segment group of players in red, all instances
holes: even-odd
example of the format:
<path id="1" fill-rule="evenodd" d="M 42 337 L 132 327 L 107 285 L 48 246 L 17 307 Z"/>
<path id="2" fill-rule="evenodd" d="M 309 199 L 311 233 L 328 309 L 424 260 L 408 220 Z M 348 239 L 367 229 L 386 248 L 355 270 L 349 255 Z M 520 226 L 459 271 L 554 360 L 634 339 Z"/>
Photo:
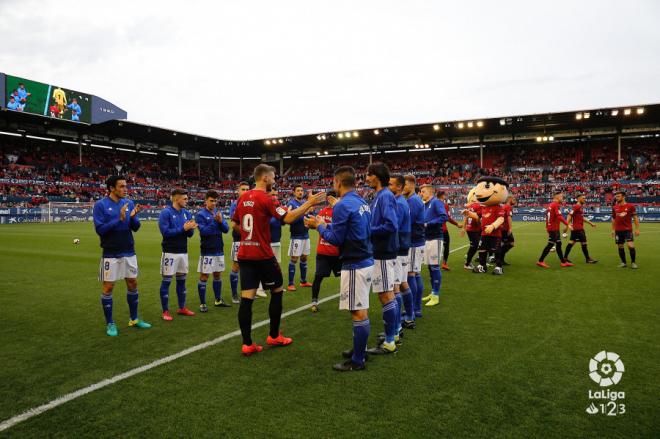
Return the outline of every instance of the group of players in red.
<path id="1" fill-rule="evenodd" d="M 587 244 L 587 239 L 584 227 L 585 222 L 595 229 L 596 224 L 585 218 L 583 210 L 587 197 L 583 194 L 578 194 L 576 202 L 566 219 L 562 215 L 560 209 L 564 197 L 562 192 L 556 192 L 553 196 L 553 202 L 548 206 L 546 214 L 546 229 L 548 233 L 548 242 L 536 264 L 544 269 L 550 267 L 544 260 L 550 251 L 554 249 L 560 261 L 561 267 L 570 267 L 574 265 L 569 257 L 572 247 L 579 242 L 587 264 L 593 264 L 598 262 L 589 255 Z M 630 268 L 637 269 L 636 258 L 636 250 L 634 246 L 634 236 L 639 236 L 639 219 L 634 205 L 626 201 L 624 192 L 615 192 L 615 202 L 612 209 L 612 235 L 615 239 L 621 261 L 619 267 L 624 268 L 628 267 L 624 247 L 628 246 L 631 262 Z M 565 252 L 562 251 L 562 242 L 560 234 L 560 223 L 564 223 L 563 237 L 567 237 L 567 233 L 570 229 L 570 237 Z M 635 228 L 633 233 L 633 223 Z"/>

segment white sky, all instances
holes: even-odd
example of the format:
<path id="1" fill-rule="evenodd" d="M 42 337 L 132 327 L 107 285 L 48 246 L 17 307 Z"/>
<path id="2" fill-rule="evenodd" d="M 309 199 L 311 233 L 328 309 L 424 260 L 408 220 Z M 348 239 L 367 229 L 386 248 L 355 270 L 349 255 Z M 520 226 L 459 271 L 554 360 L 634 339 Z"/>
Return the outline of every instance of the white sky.
<path id="1" fill-rule="evenodd" d="M 277 0 L 223 1 L 74 1 L 0 0 L 0 71 L 99 95 L 128 111 L 130 120 L 225 139 L 252 139 L 340 130 L 623 105 L 660 103 L 660 1 L 595 1 L 432 1 L 406 0 L 350 1 Z"/>

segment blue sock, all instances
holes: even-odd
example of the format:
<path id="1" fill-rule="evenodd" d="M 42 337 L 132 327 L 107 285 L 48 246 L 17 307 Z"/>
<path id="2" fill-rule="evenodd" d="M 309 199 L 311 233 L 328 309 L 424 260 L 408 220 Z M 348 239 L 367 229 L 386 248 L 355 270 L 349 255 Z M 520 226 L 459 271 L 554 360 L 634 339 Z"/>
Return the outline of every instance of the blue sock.
<path id="1" fill-rule="evenodd" d="M 291 262 L 289 264 L 289 268 L 288 272 L 289 276 L 288 278 L 289 282 L 288 285 L 294 285 L 295 269 L 295 264 Z"/>
<path id="2" fill-rule="evenodd" d="M 307 277 L 306 279 L 307 273 L 307 262 L 302 262 L 301 260 L 300 264 L 301 282 L 302 283 L 306 283 L 307 281 Z"/>
<path id="3" fill-rule="evenodd" d="M 417 286 L 416 277 L 413 275 L 409 275 L 407 278 L 407 283 L 408 281 L 409 288 L 412 294 L 413 311 L 413 315 L 417 296 Z M 405 305 L 405 300 L 404 302 L 404 307 Z"/>
<path id="4" fill-rule="evenodd" d="M 422 298 L 424 294 L 424 285 L 422 276 L 418 273 L 416 273 L 417 294 L 416 299 L 415 306 L 416 316 L 421 317 L 422 302 Z"/>
<path id="5" fill-rule="evenodd" d="M 370 323 L 369 319 L 358 321 L 353 320 L 353 351 L 352 362 L 358 364 L 364 364 L 365 360 L 365 353 L 370 332 Z"/>
<path id="6" fill-rule="evenodd" d="M 179 308 L 185 308 L 186 302 L 186 275 L 176 275 L 176 290 L 178 301 Z"/>
<path id="7" fill-rule="evenodd" d="M 441 278 L 442 274 L 439 265 L 430 265 L 429 268 L 431 277 L 432 287 L 432 294 L 437 296 L 440 294 Z"/>
<path id="8" fill-rule="evenodd" d="M 397 335 L 396 318 L 397 307 L 396 300 L 392 300 L 392 301 L 384 305 L 382 310 L 383 312 L 383 317 L 385 333 L 386 338 L 385 339 L 386 342 L 390 343 L 394 342 L 395 336 Z"/>
<path id="9" fill-rule="evenodd" d="M 113 311 L 113 299 L 112 294 L 108 295 L 101 294 L 101 302 L 106 322 L 106 324 L 114 323 L 113 316 L 112 317 Z"/>
<path id="10" fill-rule="evenodd" d="M 413 295 L 410 288 L 409 288 L 401 293 L 403 305 L 405 308 L 405 321 L 414 321 L 415 319 L 414 304 L 414 300 Z"/>
<path id="11" fill-rule="evenodd" d="M 160 296 L 163 313 L 164 312 L 169 310 L 168 302 L 169 304 L 169 288 L 171 283 L 172 277 L 170 276 L 164 276 L 161 283 L 160 292 Z"/>
<path id="12" fill-rule="evenodd" d="M 200 281 L 202 280 L 198 281 L 198 292 L 199 296 L 200 304 L 205 304 L 206 302 L 206 294 L 207 282 L 205 281 Z"/>
<path id="13" fill-rule="evenodd" d="M 231 271 L 230 274 L 230 284 L 232 295 L 232 297 L 238 297 L 238 281 L 239 279 L 238 272 Z"/>
<path id="14" fill-rule="evenodd" d="M 402 317 L 401 317 L 403 309 L 403 299 L 401 293 L 397 293 L 396 292 L 395 297 L 397 304 L 396 318 L 397 332 L 398 333 L 401 331 L 402 327 Z"/>
<path id="15" fill-rule="evenodd" d="M 133 291 L 127 291 L 127 302 L 129 307 L 130 319 L 134 320 L 138 319 L 138 291 L 137 290 Z"/>
<path id="16" fill-rule="evenodd" d="M 219 301 L 222 299 L 221 295 L 222 283 L 222 279 L 217 279 L 219 280 L 214 279 L 213 282 L 213 288 L 215 299 L 215 300 Z"/>

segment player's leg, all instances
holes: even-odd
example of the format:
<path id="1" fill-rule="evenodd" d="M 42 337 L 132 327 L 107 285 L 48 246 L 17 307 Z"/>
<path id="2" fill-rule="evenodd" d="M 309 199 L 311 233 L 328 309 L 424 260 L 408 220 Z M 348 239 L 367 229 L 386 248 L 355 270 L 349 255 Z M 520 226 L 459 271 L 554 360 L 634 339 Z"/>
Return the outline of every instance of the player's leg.
<path id="1" fill-rule="evenodd" d="M 269 335 L 266 341 L 268 345 L 275 346 L 285 346 L 292 343 L 292 338 L 284 337 L 280 331 L 280 325 L 283 306 L 283 279 L 280 266 L 275 257 L 271 259 L 260 263 L 263 268 L 260 270 L 261 276 L 261 281 L 265 287 L 270 288 L 271 294 L 269 306 L 270 328 Z"/>
<path id="2" fill-rule="evenodd" d="M 106 323 L 106 334 L 109 336 L 117 336 L 118 332 L 113 317 L 113 293 L 114 285 L 118 276 L 118 266 L 116 258 L 101 258 L 99 270 L 99 279 L 102 283 L 101 303 Z"/>
<path id="3" fill-rule="evenodd" d="M 161 257 L 161 268 L 160 270 L 162 278 L 160 289 L 160 297 L 163 314 L 162 315 L 163 320 L 169 321 L 173 320 L 169 312 L 169 290 L 172 279 L 175 273 L 174 260 L 174 255 L 170 253 L 163 253 Z"/>
<path id="4" fill-rule="evenodd" d="M 130 315 L 129 326 L 135 327 L 143 329 L 147 329 L 152 326 L 138 317 L 138 306 L 139 298 L 137 277 L 138 273 L 137 257 L 135 256 L 124 257 L 124 273 L 127 290 L 127 301 Z"/>
<path id="5" fill-rule="evenodd" d="M 479 236 L 478 232 L 469 231 L 468 234 L 469 242 L 469 246 L 464 267 L 465 269 L 469 270 L 473 270 L 474 268 L 472 264 L 472 260 L 475 254 L 477 253 L 479 245 Z"/>
<path id="6" fill-rule="evenodd" d="M 503 273 L 502 264 L 503 266 L 503 248 L 502 243 L 500 239 L 496 237 L 490 237 L 490 247 L 495 256 L 495 267 L 492 273 L 494 275 L 502 275 Z"/>
<path id="7" fill-rule="evenodd" d="M 426 258 L 426 251 L 425 246 L 418 247 L 419 255 L 419 259 L 417 262 L 417 266 L 414 268 L 417 287 L 417 300 L 415 304 L 415 308 L 416 318 L 422 317 L 422 312 L 421 312 L 423 296 L 424 296 L 424 285 L 423 278 L 421 274 L 421 267 L 422 263 Z"/>
<path id="8" fill-rule="evenodd" d="M 413 296 L 408 279 L 409 279 L 409 260 L 408 255 L 398 257 L 401 271 L 400 295 L 402 300 L 402 304 L 401 306 L 404 312 L 401 318 L 402 322 L 401 326 L 405 329 L 414 329 L 415 325 L 414 320 L 415 320 Z"/>
<path id="9" fill-rule="evenodd" d="M 441 269 L 449 271 L 448 260 L 449 254 L 450 236 L 448 231 L 444 232 L 443 233 L 443 250 L 442 265 Z"/>
<path id="10" fill-rule="evenodd" d="M 312 284 L 311 308 L 312 312 L 318 312 L 318 300 L 320 292 L 321 284 L 324 277 L 329 276 L 329 262 L 325 256 L 317 254 L 316 259 L 316 268 L 314 280 Z"/>
<path id="11" fill-rule="evenodd" d="M 257 262 L 253 261 L 245 261 L 239 263 L 241 294 L 240 304 L 238 314 L 238 320 L 243 342 L 242 349 L 243 355 L 248 356 L 262 351 L 263 347 L 254 343 L 251 337 L 252 317 L 252 307 L 256 292 L 257 287 L 261 280 L 260 269 Z"/>
<path id="12" fill-rule="evenodd" d="M 537 262 L 537 265 L 547 268 L 550 267 L 544 261 L 544 260 L 549 253 L 551 249 L 555 246 L 555 241 L 551 232 L 548 232 L 548 237 L 549 235 L 548 241 L 541 254 Z"/>
<path id="13" fill-rule="evenodd" d="M 301 272 L 300 281 L 300 287 L 310 287 L 313 285 L 307 281 L 307 273 L 308 265 L 307 263 L 310 252 L 310 240 L 306 238 L 303 242 L 302 254 L 300 258 L 300 274 Z"/>
<path id="14" fill-rule="evenodd" d="M 621 232 L 617 231 L 615 233 L 615 242 L 617 246 L 618 250 L 619 258 L 620 256 L 621 263 L 619 267 L 623 268 L 627 267 L 627 264 L 625 251 L 624 247 L 625 237 Z"/>
<path id="15" fill-rule="evenodd" d="M 374 260 L 372 280 L 372 291 L 377 294 L 382 307 L 382 313 L 384 325 L 385 339 L 383 343 L 375 348 L 368 350 L 369 353 L 376 354 L 386 354 L 395 352 L 397 350 L 395 341 L 399 338 L 397 331 L 396 316 L 397 306 L 394 293 L 394 260 Z"/>
<path id="16" fill-rule="evenodd" d="M 572 249 L 572 248 L 575 244 L 576 240 L 574 239 L 573 232 L 571 232 L 571 238 L 569 241 L 569 242 L 566 247 L 564 254 L 564 257 L 567 261 L 569 259 L 569 255 Z"/>
<path id="17" fill-rule="evenodd" d="M 179 309 L 178 309 L 176 314 L 188 316 L 193 316 L 196 314 L 186 307 L 187 295 L 186 283 L 188 270 L 188 254 L 177 254 L 175 258 L 176 269 L 175 267 L 176 275 L 176 290 Z"/>
<path id="18" fill-rule="evenodd" d="M 441 259 L 444 252 L 444 243 L 443 239 L 437 239 L 439 240 L 433 241 L 432 252 L 429 258 L 429 264 L 432 286 L 432 291 L 426 306 L 434 306 L 438 304 L 442 281 L 442 273 L 440 266 Z"/>
<path id="19" fill-rule="evenodd" d="M 212 256 L 205 256 L 201 255 L 199 258 L 198 266 L 197 270 L 199 274 L 198 289 L 198 293 L 200 304 L 199 308 L 201 313 L 207 312 L 208 308 L 206 304 L 206 297 L 207 283 L 209 275 L 212 271 Z"/>
<path id="20" fill-rule="evenodd" d="M 371 287 L 371 280 L 373 267 L 367 267 L 359 269 L 342 270 L 340 274 L 340 291 L 339 310 L 350 310 L 353 329 L 353 349 L 342 353 L 346 361 L 333 365 L 333 369 L 342 372 L 363 370 L 365 368 L 367 344 L 370 332 L 370 323 L 368 315 L 369 301 L 369 291 Z"/>
<path id="21" fill-rule="evenodd" d="M 479 262 L 478 266 L 473 269 L 473 273 L 487 273 L 487 258 L 488 250 L 485 236 L 481 236 L 480 238 L 478 252 L 478 258 Z"/>
<path id="22" fill-rule="evenodd" d="M 237 257 L 240 242 L 233 242 L 231 254 L 232 264 L 230 275 L 230 285 L 232 297 L 232 303 L 238 304 L 239 302 L 238 288 L 239 278 L 239 265 Z"/>
<path id="23" fill-rule="evenodd" d="M 633 232 L 629 232 L 629 235 L 627 243 L 628 250 L 630 255 L 631 263 L 631 268 L 635 269 L 637 268 L 636 259 L 636 251 L 633 240 L 632 233 Z"/>
<path id="24" fill-rule="evenodd" d="M 288 254 L 289 258 L 288 273 L 288 284 L 287 291 L 295 291 L 295 278 L 296 264 L 302 252 L 301 244 L 302 240 L 292 238 L 290 241 Z"/>

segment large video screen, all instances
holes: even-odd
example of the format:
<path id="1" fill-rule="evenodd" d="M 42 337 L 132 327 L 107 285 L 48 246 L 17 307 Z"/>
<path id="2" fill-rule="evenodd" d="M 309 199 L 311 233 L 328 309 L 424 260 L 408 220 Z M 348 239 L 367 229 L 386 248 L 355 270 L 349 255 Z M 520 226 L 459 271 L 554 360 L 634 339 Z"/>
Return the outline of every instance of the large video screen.
<path id="1" fill-rule="evenodd" d="M 91 123 L 91 109 L 92 99 L 91 95 L 53 85 L 43 83 L 9 75 L 6 75 L 5 84 L 5 107 L 10 110 L 48 116 L 76 122 Z"/>

